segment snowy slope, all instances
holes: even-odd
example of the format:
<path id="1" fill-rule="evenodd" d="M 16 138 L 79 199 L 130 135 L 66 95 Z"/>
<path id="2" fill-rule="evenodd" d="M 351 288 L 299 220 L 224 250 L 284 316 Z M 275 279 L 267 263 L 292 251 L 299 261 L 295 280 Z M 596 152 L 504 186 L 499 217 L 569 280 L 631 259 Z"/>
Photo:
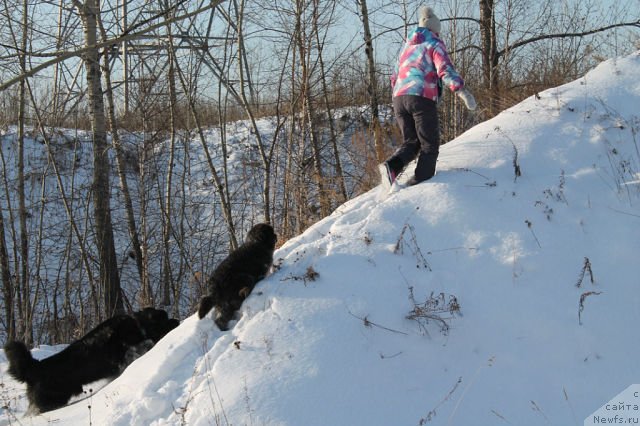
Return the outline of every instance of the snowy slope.
<path id="1" fill-rule="evenodd" d="M 381 197 L 379 187 L 349 202 L 277 251 L 276 271 L 256 287 L 235 327 L 221 334 L 210 319 L 189 318 L 113 382 L 68 407 L 33 418 L 21 418 L 26 403 L 14 400 L 21 388 L 8 377 L 3 356 L 0 398 L 12 408 L 3 410 L 0 424 L 15 424 L 15 415 L 23 424 L 164 425 L 501 425 L 582 425 L 584 419 L 629 385 L 640 382 L 640 341 L 637 330 L 640 323 L 640 113 L 640 54 L 606 62 L 576 82 L 540 93 L 471 130 L 442 148 L 438 172 L 434 180 Z M 429 301 L 430 318 L 407 319 L 416 305 Z"/>

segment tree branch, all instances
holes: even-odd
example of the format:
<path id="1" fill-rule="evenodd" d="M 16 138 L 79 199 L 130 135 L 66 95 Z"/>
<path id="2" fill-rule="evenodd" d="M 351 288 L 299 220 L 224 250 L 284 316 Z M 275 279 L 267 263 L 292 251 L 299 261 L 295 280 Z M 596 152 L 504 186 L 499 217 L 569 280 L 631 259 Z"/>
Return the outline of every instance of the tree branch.
<path id="1" fill-rule="evenodd" d="M 144 29 L 134 33 L 125 34 L 121 36 L 98 43 L 93 46 L 88 46 L 72 51 L 60 52 L 56 58 L 42 63 L 34 67 L 28 71 L 5 82 L 0 82 L 0 92 L 5 90 L 22 81 L 55 64 L 74 57 L 78 57 L 89 51 L 119 44 L 123 42 L 145 37 L 146 34 L 159 28 L 164 27 L 168 24 L 184 20 L 192 17 L 218 6 L 224 0 L 212 0 L 208 5 L 191 12 L 169 19 L 157 24 L 152 25 Z"/>
<path id="2" fill-rule="evenodd" d="M 621 27 L 636 27 L 640 28 L 640 19 L 639 21 L 615 24 L 587 31 L 574 33 L 565 33 L 541 35 L 516 42 L 497 52 L 497 56 L 499 57 L 503 56 L 507 52 L 518 48 L 528 44 L 543 40 L 563 38 L 581 37 L 598 33 Z"/>

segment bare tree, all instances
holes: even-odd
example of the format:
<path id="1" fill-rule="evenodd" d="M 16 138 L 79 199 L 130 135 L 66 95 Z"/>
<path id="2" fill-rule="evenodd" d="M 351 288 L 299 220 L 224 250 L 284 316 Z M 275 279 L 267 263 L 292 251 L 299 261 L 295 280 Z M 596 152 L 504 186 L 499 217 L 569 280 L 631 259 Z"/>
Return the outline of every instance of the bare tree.
<path id="1" fill-rule="evenodd" d="M 363 26 L 363 33 L 365 45 L 365 53 L 367 60 L 367 68 L 368 72 L 367 83 L 367 90 L 369 94 L 369 103 L 371 111 L 371 125 L 374 136 L 374 145 L 376 154 L 376 158 L 379 163 L 385 160 L 385 153 L 382 144 L 382 132 L 379 119 L 379 107 L 380 103 L 378 94 L 377 77 L 373 41 L 369 23 L 369 14 L 367 4 L 367 0 L 356 0 L 360 7 L 360 16 Z"/>
<path id="2" fill-rule="evenodd" d="M 34 112 L 37 124 L 46 148 L 46 154 L 54 171 L 55 176 L 62 201 L 66 211 L 71 229 L 76 238 L 80 251 L 80 257 L 88 277 L 89 284 L 90 298 L 95 315 L 99 318 L 100 312 L 97 291 L 91 267 L 89 264 L 89 256 L 88 251 L 85 246 L 85 242 L 87 238 L 86 234 L 83 236 L 80 231 L 69 197 L 67 195 L 62 179 L 62 174 L 56 160 L 50 139 L 45 129 L 44 121 L 38 108 L 34 108 Z M 28 80 L 26 80 L 29 95 L 32 105 L 36 105 L 34 93 L 30 86 Z M 87 218 L 85 218 L 85 223 L 87 222 Z"/>
<path id="3" fill-rule="evenodd" d="M 276 1 L 128 1 L 126 24 L 117 12 L 120 1 L 75 0 L 75 9 L 66 7 L 64 1 L 0 0 L 0 115 L 8 123 L 24 127 L 8 137 L 10 165 L 3 167 L 0 257 L 3 332 L 35 341 L 68 339 L 114 309 L 110 287 L 117 276 L 124 305 L 161 303 L 178 315 L 191 311 L 203 288 L 208 270 L 252 221 L 264 219 L 276 225 L 284 239 L 299 233 L 349 196 L 368 189 L 375 183 L 368 172 L 385 145 L 383 138 L 396 139 L 391 122 L 376 130 L 390 101 L 388 77 L 408 28 L 414 25 L 419 0 Z M 474 123 L 535 91 L 573 79 L 600 59 L 599 34 L 607 34 L 612 44 L 627 37 L 627 29 L 639 32 L 637 10 L 627 7 L 627 16 L 603 14 L 594 28 L 597 0 L 531 3 L 520 0 L 458 0 L 434 4 L 444 25 L 443 35 L 455 64 L 484 107 L 472 115 L 461 109 L 454 96 L 446 92 L 440 108 L 443 140 L 451 139 Z M 36 12 L 43 5 L 54 8 L 60 25 L 50 24 Z M 56 208 L 65 208 L 66 217 L 54 224 L 48 216 Z M 131 246 L 135 263 L 113 250 Z M 106 281 L 97 279 L 99 266 L 101 278 L 109 267 L 116 272 Z M 29 164 L 41 151 L 47 164 Z M 111 172 L 107 152 L 115 154 L 115 170 Z M 77 129 L 73 137 L 69 129 L 51 129 L 51 125 Z M 46 243 L 52 238 L 62 242 L 56 248 Z M 86 34 L 81 46 L 76 45 L 82 29 Z M 120 186 L 109 187 L 111 173 Z M 105 244 L 104 229 L 115 244 Z M 121 114 L 125 99 L 131 107 Z"/>
<path id="4" fill-rule="evenodd" d="M 483 67 L 484 85 L 490 96 L 489 107 L 490 116 L 494 114 L 496 110 L 497 95 L 496 92 L 499 78 L 498 73 L 498 63 L 499 59 L 497 49 L 497 41 L 495 15 L 495 4 L 494 0 L 480 0 L 479 4 L 480 8 L 480 18 L 479 23 L 480 27 L 482 60 Z"/>
<path id="5" fill-rule="evenodd" d="M 183 91 L 188 94 L 188 98 L 189 110 L 192 118 L 203 150 L 205 154 L 207 164 L 211 173 L 222 207 L 222 211 L 228 228 L 230 244 L 232 248 L 237 248 L 238 244 L 232 210 L 229 199 L 226 195 L 225 187 L 216 166 L 215 165 L 208 146 L 201 121 L 197 111 L 196 98 L 196 94 L 189 92 L 185 74 L 179 64 L 174 62 L 175 70 L 181 83 Z M 169 49 L 173 48 L 170 44 Z"/>
<path id="6" fill-rule="evenodd" d="M 100 271 L 100 280 L 105 312 L 107 317 L 124 312 L 124 306 L 120 284 L 111 217 L 110 196 L 110 165 L 108 151 L 104 102 L 102 84 L 102 73 L 99 61 L 100 54 L 97 45 L 97 23 L 100 10 L 98 0 L 87 0 L 83 3 L 77 0 L 73 1 L 82 19 L 85 39 L 85 44 L 88 49 L 83 55 L 83 60 L 86 68 L 89 106 L 91 117 L 93 144 L 93 193 L 96 234 Z"/>
<path id="7" fill-rule="evenodd" d="M 318 53 L 319 75 L 322 91 L 323 105 L 326 110 L 326 118 L 329 128 L 329 137 L 333 154 L 333 159 L 335 163 L 335 177 L 337 188 L 336 192 L 339 194 L 339 202 L 345 202 L 348 198 L 348 194 L 337 139 L 338 136 L 335 128 L 333 110 L 329 97 L 329 89 L 327 81 L 328 77 L 325 65 L 324 52 L 326 37 L 328 33 L 328 29 L 324 30 L 325 36 L 321 36 L 319 21 L 319 5 L 314 8 L 313 22 L 316 29 L 315 34 Z M 329 23 L 333 19 L 337 5 L 334 1 L 328 4 L 329 12 Z M 378 116 L 377 105 L 377 99 L 376 106 L 375 115 Z M 376 118 L 375 122 L 380 123 Z M 314 0 L 317 4 L 319 0 Z"/>
<path id="8" fill-rule="evenodd" d="M 266 147 L 257 125 L 255 116 L 252 110 L 251 105 L 247 97 L 245 87 L 249 88 L 251 94 L 254 93 L 253 87 L 246 71 L 249 69 L 248 64 L 243 33 L 243 25 L 245 1 L 241 0 L 238 12 L 238 18 L 237 31 L 239 54 L 238 56 L 239 62 L 238 70 L 240 78 L 240 92 L 243 105 L 251 123 L 264 170 L 263 171 L 264 175 L 262 188 L 264 221 L 268 223 L 272 223 L 270 201 L 271 203 L 271 169 L 273 154 L 275 146 L 275 139 L 269 148 Z"/>
<path id="9" fill-rule="evenodd" d="M 624 5 L 613 6 L 606 16 L 602 16 L 598 6 L 592 2 L 578 2 L 566 4 L 549 1 L 542 2 L 530 8 L 518 1 L 510 1 L 506 3 L 503 18 L 499 21 L 497 16 L 499 4 L 492 0 L 479 0 L 480 13 L 479 28 L 480 32 L 483 76 L 483 84 L 490 98 L 489 113 L 493 115 L 506 106 L 502 100 L 500 68 L 504 68 L 504 74 L 510 74 L 509 65 L 517 53 L 535 59 L 539 52 L 545 52 L 553 46 L 549 43 L 560 40 L 578 39 L 623 28 L 633 28 L 640 29 L 640 16 L 636 10 L 635 14 L 624 12 Z M 599 26 L 593 26 L 594 21 L 590 18 L 593 13 L 598 15 Z M 522 22 L 518 24 L 513 21 L 519 17 Z M 527 50 L 536 44 L 536 51 Z M 498 44 L 503 39 L 502 46 Z"/>
<path id="10" fill-rule="evenodd" d="M 301 71 L 301 75 L 300 79 L 301 85 L 300 89 L 303 102 L 302 114 L 310 142 L 314 172 L 314 179 L 317 186 L 321 217 L 327 216 L 330 212 L 331 208 L 326 188 L 325 177 L 325 173 L 323 166 L 321 144 L 316 125 L 316 113 L 312 90 L 312 79 L 311 58 L 314 36 L 314 32 L 318 30 L 317 26 L 310 29 L 306 29 L 306 5 L 304 1 L 300 0 L 296 0 L 295 19 L 295 38 L 299 56 L 298 58 Z M 312 8 L 311 15 L 317 14 L 318 3 L 313 3 Z"/>
<path id="11" fill-rule="evenodd" d="M 164 202 L 162 208 L 162 229 L 163 253 L 162 294 L 162 305 L 169 306 L 171 302 L 171 287 L 173 283 L 173 278 L 170 245 L 170 241 L 173 231 L 173 221 L 172 217 L 173 209 L 172 196 L 175 154 L 178 125 L 177 118 L 177 94 L 175 76 L 175 53 L 173 49 L 168 50 L 169 58 L 168 74 L 170 125 L 169 156 L 164 198 Z M 169 36 L 169 43 L 173 43 L 173 37 Z M 177 307 L 180 301 L 176 299 L 175 306 Z M 179 299 L 178 295 L 174 291 L 174 296 Z"/>
<path id="12" fill-rule="evenodd" d="M 18 187 L 20 234 L 20 254 L 21 260 L 20 275 L 20 285 L 18 295 L 18 309 L 20 320 L 20 328 L 19 333 L 26 343 L 30 344 L 33 340 L 33 331 L 30 316 L 30 304 L 31 300 L 29 278 L 29 242 L 27 230 L 27 215 L 25 195 L 24 154 L 26 107 L 26 81 L 21 81 L 19 87 L 18 139 Z M 21 70 L 26 73 L 26 49 L 28 42 L 28 16 L 29 12 L 27 0 L 22 3 L 23 7 L 19 61 Z"/>
<path id="13" fill-rule="evenodd" d="M 105 94 L 107 102 L 107 116 L 115 155 L 117 172 L 124 201 L 127 226 L 131 240 L 131 244 L 140 280 L 141 288 L 141 306 L 152 306 L 152 296 L 141 243 L 136 222 L 132 199 L 127 181 L 125 160 L 119 133 L 118 122 L 115 112 L 116 108 L 113 93 L 113 87 L 111 75 L 110 56 L 105 53 L 103 60 L 103 73 L 106 87 Z M 103 41 L 107 39 L 107 33 L 102 22 L 101 16 L 97 15 L 97 22 L 100 32 Z"/>

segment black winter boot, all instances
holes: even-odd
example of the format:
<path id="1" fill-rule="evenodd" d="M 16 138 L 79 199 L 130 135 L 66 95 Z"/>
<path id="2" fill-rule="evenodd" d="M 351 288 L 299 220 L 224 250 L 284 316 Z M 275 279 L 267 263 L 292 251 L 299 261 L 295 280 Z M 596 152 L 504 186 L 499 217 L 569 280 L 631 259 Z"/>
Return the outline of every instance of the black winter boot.
<path id="1" fill-rule="evenodd" d="M 390 158 L 390 159 L 382 163 L 378 166 L 381 177 L 381 184 L 386 188 L 390 188 L 392 184 L 393 184 L 404 167 L 402 161 L 397 158 Z"/>
<path id="2" fill-rule="evenodd" d="M 415 184 L 427 180 L 431 178 L 435 175 L 436 168 L 436 164 L 439 152 L 431 153 L 427 153 L 421 152 L 419 155 L 413 179 L 415 180 Z"/>

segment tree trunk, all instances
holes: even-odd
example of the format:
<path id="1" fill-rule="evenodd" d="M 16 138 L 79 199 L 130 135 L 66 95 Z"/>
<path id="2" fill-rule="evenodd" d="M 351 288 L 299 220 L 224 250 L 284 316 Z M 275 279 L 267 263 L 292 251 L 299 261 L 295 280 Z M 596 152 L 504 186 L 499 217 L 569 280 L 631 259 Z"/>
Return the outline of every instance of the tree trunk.
<path id="1" fill-rule="evenodd" d="M 311 146 L 314 170 L 314 175 L 318 191 L 318 197 L 321 217 L 325 217 L 329 215 L 330 211 L 330 203 L 325 186 L 320 143 L 315 127 L 315 111 L 311 91 L 311 79 L 309 67 L 310 63 L 310 45 L 304 37 L 304 30 L 302 26 L 302 18 L 304 3 L 302 0 L 296 0 L 297 9 L 296 12 L 296 39 L 299 52 L 299 56 L 301 69 L 301 96 L 303 100 L 303 116 L 308 126 L 308 130 Z"/>
<path id="2" fill-rule="evenodd" d="M 481 39 L 484 86 L 489 96 L 489 114 L 493 117 L 499 110 L 498 77 L 498 68 L 499 58 L 497 46 L 495 19 L 495 9 L 494 0 L 480 0 L 480 25 Z"/>
<path id="3" fill-rule="evenodd" d="M 175 54 L 171 54 L 174 59 L 174 68 L 180 81 L 184 93 L 187 94 L 187 100 L 190 114 L 192 119 L 205 155 L 206 162 L 211 172 L 215 187 L 218 192 L 222 211 L 227 227 L 229 234 L 229 241 L 231 249 L 235 249 L 239 246 L 235 228 L 235 224 L 230 199 L 226 196 L 227 192 L 213 161 L 199 116 L 197 111 L 195 98 L 196 94 L 189 91 L 184 73 L 181 68 L 179 62 L 175 61 Z M 172 45 L 168 47 L 172 50 Z"/>
<path id="4" fill-rule="evenodd" d="M 27 227 L 27 220 L 24 165 L 24 151 L 26 108 L 26 81 L 22 80 L 19 86 L 18 138 L 18 184 L 20 240 L 20 272 L 16 274 L 19 279 L 18 294 L 18 300 L 19 328 L 18 333 L 20 338 L 29 346 L 33 340 L 33 333 L 30 315 L 30 294 L 29 269 L 29 245 Z M 21 72 L 26 72 L 26 55 L 28 31 L 28 3 L 24 0 L 23 5 L 21 44 L 21 52 L 19 57 Z"/>
<path id="5" fill-rule="evenodd" d="M 348 197 L 339 149 L 338 150 L 337 134 L 334 123 L 333 111 L 329 99 L 329 91 L 327 83 L 327 76 L 323 57 L 324 39 L 321 40 L 317 22 L 319 21 L 318 10 L 319 0 L 314 0 L 316 13 L 314 13 L 314 26 L 316 26 L 316 39 L 318 51 L 318 63 L 320 67 L 320 77 L 322 85 L 324 105 L 327 112 L 327 119 L 329 127 L 329 136 L 331 143 L 335 165 L 336 185 L 340 196 L 339 200 L 341 203 L 346 201 Z M 378 113 L 376 108 L 376 115 Z"/>
<path id="6" fill-rule="evenodd" d="M 153 152 L 153 136 L 148 137 L 154 133 L 149 130 L 148 118 L 151 113 L 146 107 L 146 105 L 142 105 L 140 109 L 142 114 L 142 147 L 138 150 L 139 154 L 138 168 L 140 189 L 138 192 L 138 196 L 140 220 L 140 237 L 139 241 L 142 272 L 142 279 L 140 283 L 141 289 L 139 300 L 140 305 L 144 307 L 152 306 L 153 295 L 151 289 L 148 270 L 149 270 L 149 243 L 148 233 L 149 229 L 148 210 L 148 199 L 147 186 L 151 184 L 151 177 L 148 181 L 148 169 Z M 143 90 L 144 96 L 151 97 L 151 88 L 145 88 Z"/>
<path id="7" fill-rule="evenodd" d="M 243 105 L 251 123 L 260 155 L 264 170 L 262 189 L 264 222 L 268 223 L 272 223 L 271 214 L 270 198 L 271 180 L 272 149 L 267 153 L 252 110 L 255 100 L 253 85 L 251 81 L 244 42 L 243 29 L 244 9 L 245 1 L 241 0 L 238 12 L 238 19 L 237 28 L 238 38 L 237 38 L 239 53 L 238 57 L 239 63 L 238 69 L 240 78 L 240 93 Z M 248 87 L 252 102 L 247 99 L 245 87 Z"/>
<path id="8" fill-rule="evenodd" d="M 48 160 L 53 168 L 61 198 L 71 226 L 72 232 L 76 237 L 82 261 L 89 280 L 89 284 L 92 306 L 96 316 L 99 316 L 100 312 L 95 285 L 95 282 L 89 261 L 89 256 L 85 247 L 84 241 L 88 238 L 81 234 L 74 217 L 72 201 L 70 203 L 70 197 L 67 197 L 64 184 L 63 185 L 61 174 L 48 137 L 46 133 L 42 117 L 39 110 L 35 107 L 34 114 L 45 145 L 47 149 Z M 27 79 L 26 82 L 32 105 L 36 104 L 32 90 Z M 74 194 L 74 180 L 72 179 L 71 193 Z M 84 306 L 79 306 L 82 313 L 82 318 L 84 318 Z M 85 229 L 87 229 L 88 218 L 85 218 Z"/>
<path id="9" fill-rule="evenodd" d="M 83 56 L 87 77 L 87 82 L 93 141 L 93 188 L 94 214 L 100 275 L 100 284 L 106 317 L 110 317 L 115 314 L 124 312 L 124 306 L 120 286 L 110 208 L 110 199 L 109 162 L 103 94 L 98 48 L 88 50 Z M 87 47 L 96 46 L 97 40 L 97 14 L 99 13 L 98 0 L 88 0 L 79 8 L 84 27 L 85 43 Z"/>
<path id="10" fill-rule="evenodd" d="M 118 176 L 123 197 L 127 224 L 129 234 L 142 289 L 141 306 L 152 306 L 150 289 L 148 289 L 148 274 L 144 266 L 144 259 L 136 223 L 132 200 L 126 176 L 126 170 L 124 154 L 121 143 L 118 131 L 118 125 L 115 113 L 115 104 L 113 96 L 113 88 L 111 80 L 111 72 L 109 66 L 109 56 L 105 55 L 103 59 L 105 83 L 106 88 L 105 93 L 107 101 L 107 111 L 109 126 L 112 137 L 112 145 L 114 149 Z M 107 34 L 102 24 L 101 17 L 97 16 L 98 24 L 103 41 L 107 39 Z"/>
<path id="11" fill-rule="evenodd" d="M 299 218 L 296 218 L 294 214 L 295 210 L 294 208 L 295 199 L 294 192 L 299 189 L 294 185 L 293 163 L 294 161 L 294 142 L 297 119 L 296 111 L 298 111 L 299 99 L 293 88 L 295 85 L 296 61 L 297 54 L 295 48 L 291 48 L 291 58 L 290 80 L 292 89 L 289 94 L 289 129 L 286 141 L 286 156 L 283 175 L 282 202 L 282 220 L 281 235 L 285 238 L 295 235 L 295 224 L 300 222 Z M 291 37 L 291 46 L 295 46 L 295 33 Z"/>
<path id="12" fill-rule="evenodd" d="M 175 154 L 175 146 L 177 135 L 177 118 L 176 120 L 177 94 L 175 80 L 174 60 L 175 61 L 173 49 L 169 49 L 169 63 L 168 74 L 169 92 L 170 132 L 169 161 L 165 189 L 163 211 L 163 218 L 162 222 L 163 226 L 162 234 L 163 238 L 163 254 L 162 283 L 162 305 L 166 307 L 170 306 L 171 302 L 171 288 L 173 280 L 173 275 L 171 261 L 170 241 L 172 232 L 172 214 L 173 206 L 172 201 L 173 181 Z M 175 306 L 179 306 L 179 301 L 176 297 Z M 168 42 L 173 43 L 171 36 Z"/>
<path id="13" fill-rule="evenodd" d="M 368 76 L 367 81 L 367 91 L 369 95 L 369 99 L 371 112 L 371 126 L 374 136 L 374 145 L 377 161 L 380 162 L 384 161 L 385 157 L 382 138 L 382 131 L 379 120 L 379 101 L 374 53 L 372 36 L 370 30 L 367 0 L 357 0 L 360 6 L 361 18 L 363 25 L 365 48 L 365 52 L 367 59 Z"/>
<path id="14" fill-rule="evenodd" d="M 15 340 L 16 336 L 14 310 L 14 299 L 13 301 L 14 288 L 11 275 L 8 251 L 6 244 L 4 224 L 4 219 L 1 209 L 0 212 L 0 269 L 2 280 L 2 284 L 4 300 L 5 318 L 7 341 Z"/>

